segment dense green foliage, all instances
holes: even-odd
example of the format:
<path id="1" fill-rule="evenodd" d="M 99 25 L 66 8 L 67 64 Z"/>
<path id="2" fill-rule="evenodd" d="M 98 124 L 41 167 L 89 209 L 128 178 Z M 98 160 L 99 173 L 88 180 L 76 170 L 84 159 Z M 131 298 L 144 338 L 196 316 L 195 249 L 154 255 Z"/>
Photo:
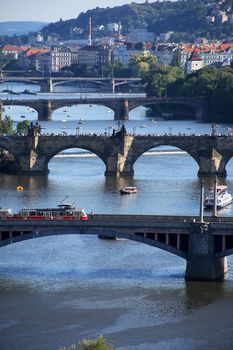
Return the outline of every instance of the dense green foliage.
<path id="1" fill-rule="evenodd" d="M 219 121 L 233 123 L 233 67 L 226 67 L 218 69 L 214 67 L 205 68 L 185 77 L 182 76 L 181 68 L 175 67 L 171 67 L 160 65 L 158 65 L 144 77 L 145 81 L 147 85 L 146 90 L 148 96 L 156 96 L 160 97 L 168 95 L 168 97 L 175 96 L 200 97 L 206 98 L 210 105 L 212 121 Z"/>
<path id="2" fill-rule="evenodd" d="M 28 129 L 30 125 L 30 121 L 29 120 L 26 120 L 19 122 L 16 127 L 16 134 L 21 136 L 23 135 L 27 135 L 28 133 Z"/>
<path id="3" fill-rule="evenodd" d="M 14 123 L 13 119 L 9 116 L 5 116 L 1 122 L 0 120 L 0 135 L 15 135 L 13 134 L 20 135 L 27 135 L 28 131 L 28 128 L 30 124 L 30 122 L 29 120 L 25 120 L 18 123 L 17 122 L 16 129 L 14 129 Z"/>
<path id="4" fill-rule="evenodd" d="M 5 116 L 3 120 L 0 123 L 0 135 L 12 135 L 14 132 L 14 128 L 13 123 L 14 123 L 10 116 Z"/>
<path id="5" fill-rule="evenodd" d="M 183 77 L 183 71 L 182 69 L 178 67 L 174 67 L 163 65 L 154 65 L 151 70 L 148 71 L 144 76 L 144 80 L 146 84 L 146 92 L 148 96 L 164 97 L 168 95 L 168 91 L 169 87 L 172 83 L 182 81 Z"/>
<path id="6" fill-rule="evenodd" d="M 233 123 L 233 69 L 229 67 L 219 69 L 215 68 L 206 68 L 201 70 L 186 77 L 182 86 L 181 85 L 180 94 L 184 96 L 202 96 L 206 97 L 209 101 L 211 106 L 213 119 L 220 121 L 229 122 Z"/>
<path id="7" fill-rule="evenodd" d="M 111 345 L 107 344 L 106 339 L 104 336 L 100 336 L 98 339 L 90 340 L 83 339 L 80 343 L 71 345 L 72 346 L 62 348 L 59 350 L 114 350 L 114 347 Z"/>
<path id="8" fill-rule="evenodd" d="M 213 7 L 210 6 L 210 3 L 214 3 L 221 10 L 231 7 L 231 11 L 233 6 L 231 1 L 226 1 L 219 7 L 218 1 L 188 0 L 179 0 L 177 1 L 158 1 L 150 3 L 146 2 L 138 4 L 133 2 L 125 5 L 112 8 L 96 8 L 80 14 L 77 18 L 66 21 L 60 21 L 47 26 L 42 30 L 45 32 L 56 33 L 65 38 L 69 38 L 72 27 L 78 27 L 84 29 L 83 35 L 86 37 L 88 28 L 88 17 L 92 18 L 93 27 L 103 25 L 114 22 L 121 22 L 123 33 L 126 34 L 132 28 L 146 28 L 150 31 L 154 32 L 156 35 L 162 32 L 171 31 L 175 32 L 173 39 L 179 41 L 185 38 L 193 41 L 196 36 L 204 36 L 209 39 L 214 38 L 224 39 L 227 35 L 232 35 L 232 31 L 233 25 L 228 22 L 221 23 L 219 22 L 211 23 L 207 22 L 206 17 L 210 15 Z M 103 30 L 102 35 L 106 34 Z M 98 35 L 95 31 L 97 37 Z"/>

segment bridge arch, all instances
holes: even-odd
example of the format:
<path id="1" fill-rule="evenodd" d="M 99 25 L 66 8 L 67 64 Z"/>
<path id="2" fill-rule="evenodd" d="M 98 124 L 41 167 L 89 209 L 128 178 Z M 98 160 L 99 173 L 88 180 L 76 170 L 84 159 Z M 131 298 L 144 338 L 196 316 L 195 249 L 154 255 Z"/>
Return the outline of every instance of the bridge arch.
<path id="1" fill-rule="evenodd" d="M 233 254 L 233 248 L 229 249 L 228 249 L 216 254 L 215 256 L 219 258 L 221 258 L 229 256 Z"/>
<path id="2" fill-rule="evenodd" d="M 231 154 L 229 154 L 226 156 L 223 155 L 221 161 L 221 166 L 223 170 L 225 173 L 226 174 L 231 175 L 229 176 L 233 176 L 233 153 Z"/>
<path id="3" fill-rule="evenodd" d="M 52 84 L 53 86 L 54 87 L 62 85 L 66 85 L 74 83 L 80 82 L 81 85 L 81 87 L 84 82 L 86 88 L 88 84 L 93 85 L 93 84 L 99 86 L 103 86 L 106 84 L 102 81 L 94 80 L 89 80 L 78 78 L 77 79 L 73 78 L 71 79 L 73 80 L 66 80 L 55 82 Z"/>
<path id="4" fill-rule="evenodd" d="M 34 230 L 30 232 L 28 231 L 20 235 L 16 230 L 16 233 L 11 234 L 11 237 L 0 240 L 0 247 L 19 242 L 27 240 L 36 238 L 40 238 L 50 236 L 55 236 L 72 234 L 79 235 L 94 235 L 101 236 L 105 235 L 109 237 L 113 237 L 124 238 L 129 240 L 138 242 L 152 246 L 165 251 L 172 254 L 180 257 L 187 260 L 187 253 L 184 252 L 170 245 L 163 243 L 147 238 L 142 238 L 142 236 L 135 234 L 131 234 L 126 231 L 122 231 L 114 229 L 97 229 L 89 227 L 79 227 L 67 228 L 63 228 Z"/>
<path id="5" fill-rule="evenodd" d="M 61 146 L 59 147 L 53 150 L 53 151 L 46 155 L 46 161 L 45 163 L 47 168 L 48 168 L 49 162 L 56 156 L 60 153 L 66 150 L 70 150 L 72 149 L 76 150 L 79 149 L 90 152 L 96 156 L 97 156 L 97 158 L 101 160 L 104 164 L 106 167 L 106 160 L 103 155 L 102 153 L 95 149 L 90 145 L 75 145 L 69 144 L 71 145 Z"/>
<path id="6" fill-rule="evenodd" d="M 199 166 L 198 157 L 197 159 L 196 155 L 191 152 L 189 147 L 188 146 L 183 144 L 183 145 L 176 142 L 170 141 L 170 137 L 164 137 L 162 141 L 163 142 L 151 142 L 153 143 L 146 145 L 145 143 L 145 147 L 140 147 L 142 148 L 137 147 L 136 151 L 135 148 L 132 155 L 132 167 L 133 167 L 139 158 L 147 152 L 151 150 L 155 150 L 162 146 L 169 146 L 176 149 L 177 151 L 184 152 L 194 160 L 197 165 L 198 166 Z"/>

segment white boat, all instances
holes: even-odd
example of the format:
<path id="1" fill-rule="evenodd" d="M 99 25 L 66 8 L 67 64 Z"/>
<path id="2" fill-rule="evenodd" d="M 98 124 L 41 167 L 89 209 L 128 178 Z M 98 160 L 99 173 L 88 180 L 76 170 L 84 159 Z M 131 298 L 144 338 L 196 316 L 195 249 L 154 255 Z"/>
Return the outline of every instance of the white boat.
<path id="1" fill-rule="evenodd" d="M 118 191 L 122 194 L 133 194 L 138 192 L 137 188 L 133 186 L 127 186 L 122 188 Z"/>
<path id="2" fill-rule="evenodd" d="M 228 186 L 222 185 L 218 185 L 217 188 L 217 199 L 216 197 L 217 203 L 217 208 L 220 209 L 225 207 L 231 203 L 232 201 L 232 195 L 228 192 L 227 187 Z M 205 197 L 204 202 L 204 207 L 207 208 L 213 208 L 214 206 L 214 187 L 210 187 L 212 188 L 209 188 L 208 193 Z"/>

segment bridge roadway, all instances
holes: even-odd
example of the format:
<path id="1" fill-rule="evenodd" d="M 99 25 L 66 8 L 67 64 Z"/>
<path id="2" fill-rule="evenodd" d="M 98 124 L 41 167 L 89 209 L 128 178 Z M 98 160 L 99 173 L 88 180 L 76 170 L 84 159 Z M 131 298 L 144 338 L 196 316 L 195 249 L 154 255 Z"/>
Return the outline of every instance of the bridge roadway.
<path id="1" fill-rule="evenodd" d="M 75 220 L 67 221 L 52 219 L 54 220 L 33 221 L 21 220 L 0 220 L 0 247 L 13 243 L 30 239 L 54 235 L 80 234 L 85 235 L 97 235 L 102 238 L 117 237 L 132 240 L 153 246 L 186 259 L 187 263 L 185 277 L 188 280 L 215 280 L 222 279 L 227 271 L 227 265 L 226 256 L 233 254 L 233 217 L 205 217 L 201 223 L 198 216 L 165 216 L 143 215 L 100 215 L 94 215 L 94 218 L 86 221 L 81 221 Z"/>
<path id="2" fill-rule="evenodd" d="M 54 96 L 54 98 L 42 98 L 44 99 L 34 97 L 30 99 L 14 98 L 16 99 L 4 99 L 0 100 L 0 118 L 2 117 L 4 110 L 4 106 L 22 106 L 29 107 L 37 111 L 39 121 L 45 121 L 52 120 L 52 113 L 57 109 L 65 107 L 85 104 L 92 105 L 101 105 L 106 107 L 114 112 L 114 120 L 129 120 L 129 112 L 138 107 L 144 106 L 145 107 L 150 107 L 155 105 L 159 105 L 163 106 L 169 104 L 182 106 L 180 105 L 188 106 L 193 112 L 193 117 L 198 120 L 202 120 L 207 117 L 209 110 L 208 102 L 203 98 L 173 97 L 165 97 L 161 98 L 136 95 L 133 94 L 124 96 L 114 95 L 110 97 L 106 97 L 98 94 L 95 98 L 91 97 L 80 98 L 65 98 L 59 99 Z"/>
<path id="3" fill-rule="evenodd" d="M 49 173 L 48 165 L 50 161 L 55 155 L 64 150 L 72 148 L 78 148 L 87 150 L 95 154 L 102 160 L 105 165 L 105 176 L 134 176 L 134 163 L 147 151 L 162 146 L 169 146 L 178 148 L 186 152 L 197 164 L 199 168 L 198 172 L 198 176 L 203 177 L 227 177 L 226 165 L 233 156 L 233 136 L 217 135 L 138 135 L 124 133 L 120 133 L 113 136 L 105 135 L 54 135 L 48 136 L 42 135 L 28 136 L 0 136 L 0 148 L 6 150 L 12 155 L 13 160 L 4 165 L 8 173 L 31 175 L 44 175 Z"/>

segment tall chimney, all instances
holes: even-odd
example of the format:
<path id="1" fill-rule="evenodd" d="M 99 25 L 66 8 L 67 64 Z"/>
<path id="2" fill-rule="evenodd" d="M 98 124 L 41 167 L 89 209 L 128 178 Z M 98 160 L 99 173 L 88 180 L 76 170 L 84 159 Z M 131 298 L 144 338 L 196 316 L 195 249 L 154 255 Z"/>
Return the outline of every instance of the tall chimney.
<path id="1" fill-rule="evenodd" d="M 92 30 L 92 26 L 91 17 L 89 17 L 88 28 L 88 46 L 91 46 L 92 44 L 92 34 L 91 36 Z"/>
<path id="2" fill-rule="evenodd" d="M 121 38 L 121 21 L 119 21 L 118 24 L 118 39 L 120 42 Z"/>

